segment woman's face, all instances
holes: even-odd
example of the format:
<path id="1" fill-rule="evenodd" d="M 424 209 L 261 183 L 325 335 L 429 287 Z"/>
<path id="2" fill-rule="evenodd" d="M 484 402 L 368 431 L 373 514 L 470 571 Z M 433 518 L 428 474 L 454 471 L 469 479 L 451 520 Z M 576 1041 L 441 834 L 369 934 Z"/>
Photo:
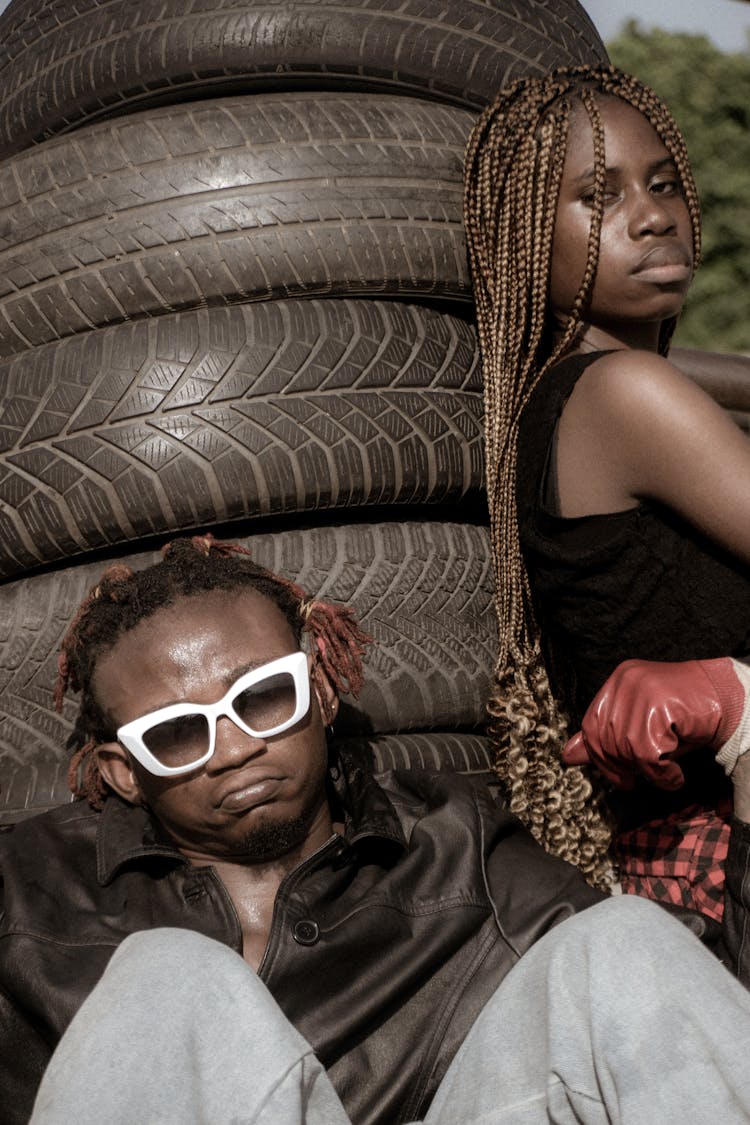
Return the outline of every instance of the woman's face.
<path id="1" fill-rule="evenodd" d="M 654 129 L 639 111 L 613 96 L 597 97 L 604 131 L 606 178 L 598 265 L 589 307 L 583 314 L 587 323 L 597 329 L 597 346 L 628 346 L 656 348 L 661 322 L 679 314 L 693 274 L 692 226 L 675 164 Z M 594 149 L 591 125 L 582 104 L 577 102 L 571 113 L 570 130 L 553 235 L 550 301 L 553 314 L 564 315 L 570 311 L 585 271 L 594 189 Z"/>

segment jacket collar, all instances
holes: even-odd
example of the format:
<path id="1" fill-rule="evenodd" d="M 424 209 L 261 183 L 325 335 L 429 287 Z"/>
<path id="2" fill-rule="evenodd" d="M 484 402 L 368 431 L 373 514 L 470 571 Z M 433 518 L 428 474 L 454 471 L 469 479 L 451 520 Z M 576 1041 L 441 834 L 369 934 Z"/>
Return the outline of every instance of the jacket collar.
<path id="1" fill-rule="evenodd" d="M 331 768 L 331 781 L 345 813 L 347 841 L 351 844 L 369 836 L 385 839 L 406 848 L 406 840 L 399 818 L 389 797 L 374 776 L 371 752 L 361 739 L 343 740 L 336 744 L 336 757 Z"/>
<path id="2" fill-rule="evenodd" d="M 352 845 L 367 837 L 378 837 L 405 848 L 406 843 L 399 819 L 389 798 L 375 779 L 369 750 L 358 741 L 342 742 L 330 772 L 332 786 L 342 806 L 345 817 L 347 842 Z M 97 879 L 102 886 L 108 884 L 126 864 L 138 860 L 150 862 L 167 860 L 177 864 L 187 864 L 187 860 L 174 846 L 160 838 L 158 826 L 146 809 L 128 804 L 114 794 L 109 794 L 97 826 Z"/>
<path id="3" fill-rule="evenodd" d="M 157 826 L 146 809 L 131 805 L 114 794 L 109 794 L 98 822 L 96 847 L 97 853 L 97 877 L 100 884 L 105 885 L 111 881 L 123 866 L 134 860 L 143 859 L 169 859 L 176 863 L 188 863 L 175 847 L 159 839 Z"/>

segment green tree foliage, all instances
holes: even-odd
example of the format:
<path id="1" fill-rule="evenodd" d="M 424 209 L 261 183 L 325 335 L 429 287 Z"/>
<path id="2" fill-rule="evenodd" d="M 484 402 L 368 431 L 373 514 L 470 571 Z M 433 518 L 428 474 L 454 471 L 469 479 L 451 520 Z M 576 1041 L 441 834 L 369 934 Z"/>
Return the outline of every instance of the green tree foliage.
<path id="1" fill-rule="evenodd" d="M 660 30 L 644 31 L 632 20 L 618 37 L 606 45 L 614 64 L 646 81 L 668 105 L 685 135 L 701 200 L 703 221 L 703 256 L 674 343 L 717 351 L 750 352 L 750 52 L 738 43 L 738 53 L 724 54 L 704 36 L 672 34 Z"/>

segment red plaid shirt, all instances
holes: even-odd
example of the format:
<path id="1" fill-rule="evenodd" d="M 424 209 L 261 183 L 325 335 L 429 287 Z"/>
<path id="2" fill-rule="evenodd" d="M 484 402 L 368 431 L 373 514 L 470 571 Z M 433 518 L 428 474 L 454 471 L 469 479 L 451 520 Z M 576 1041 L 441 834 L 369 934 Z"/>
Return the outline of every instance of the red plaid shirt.
<path id="1" fill-rule="evenodd" d="M 720 921 L 723 913 L 724 867 L 727 856 L 732 806 L 730 800 L 719 804 L 716 809 L 707 809 L 694 805 L 664 819 L 658 820 L 621 834 L 616 841 L 616 852 L 621 872 L 622 891 L 665 902 L 689 907 Z"/>

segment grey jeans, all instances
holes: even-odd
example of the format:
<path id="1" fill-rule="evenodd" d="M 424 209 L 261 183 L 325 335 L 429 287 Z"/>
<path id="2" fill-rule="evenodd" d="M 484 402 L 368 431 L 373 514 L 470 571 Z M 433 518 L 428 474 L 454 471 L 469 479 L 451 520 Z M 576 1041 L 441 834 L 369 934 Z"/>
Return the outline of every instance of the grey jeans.
<path id="1" fill-rule="evenodd" d="M 681 924 L 651 903 L 627 895 L 601 903 L 556 927 L 522 958 L 489 1001 L 452 1064 L 424 1121 L 430 1125 L 519 1125 L 620 1122 L 624 1125 L 692 1125 L 750 1123 L 750 996 Z M 37 1097 L 31 1125 L 320 1125 L 346 1125 L 350 1121 L 310 1046 L 288 1022 L 256 974 L 230 949 L 187 930 L 158 929 L 129 937 L 115 953 L 101 981 L 79 1011 L 54 1054 Z"/>

